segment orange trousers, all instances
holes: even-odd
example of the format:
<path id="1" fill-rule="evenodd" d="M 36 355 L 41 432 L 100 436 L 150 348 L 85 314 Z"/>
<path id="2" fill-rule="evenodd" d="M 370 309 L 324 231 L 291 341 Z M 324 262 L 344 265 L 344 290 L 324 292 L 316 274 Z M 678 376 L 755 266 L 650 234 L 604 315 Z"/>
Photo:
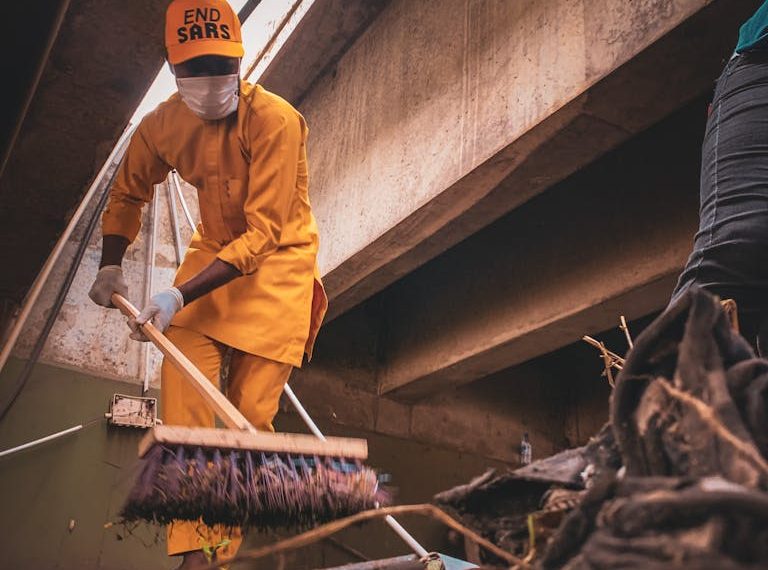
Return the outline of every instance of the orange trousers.
<path id="1" fill-rule="evenodd" d="M 278 409 L 280 395 L 293 369 L 291 365 L 235 350 L 230 361 L 227 385 L 227 397 L 258 430 L 274 431 L 272 421 Z M 214 427 L 214 413 L 199 394 L 169 360 L 164 360 L 161 369 L 161 400 L 164 424 L 171 425 Z M 241 533 L 236 529 L 227 530 L 216 527 L 208 527 L 200 522 L 190 522 L 178 521 L 169 526 L 167 536 L 168 555 L 177 555 L 207 547 L 215 547 L 228 540 L 228 544 L 217 551 L 217 559 L 223 561 L 234 556 L 242 541 Z M 204 335 L 181 327 L 171 326 L 165 334 L 213 384 L 219 387 L 220 369 L 225 352 L 228 347 Z"/>

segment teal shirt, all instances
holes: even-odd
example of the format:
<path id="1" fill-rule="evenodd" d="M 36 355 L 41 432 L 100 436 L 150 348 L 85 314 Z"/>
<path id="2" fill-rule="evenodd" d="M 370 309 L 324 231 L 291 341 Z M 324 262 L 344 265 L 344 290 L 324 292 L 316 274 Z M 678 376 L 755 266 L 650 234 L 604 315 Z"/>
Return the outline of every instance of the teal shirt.
<path id="1" fill-rule="evenodd" d="M 768 13 L 768 0 L 766 0 L 751 18 L 741 26 L 739 34 L 739 39 L 736 51 L 740 53 L 758 47 L 762 47 L 768 44 Z"/>

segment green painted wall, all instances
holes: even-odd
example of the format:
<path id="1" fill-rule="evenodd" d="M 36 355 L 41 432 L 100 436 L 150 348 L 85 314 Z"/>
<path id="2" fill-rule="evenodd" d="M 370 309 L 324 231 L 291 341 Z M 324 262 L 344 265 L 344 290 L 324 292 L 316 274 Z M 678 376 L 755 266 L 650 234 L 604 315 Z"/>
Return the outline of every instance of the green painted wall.
<path id="1" fill-rule="evenodd" d="M 165 556 L 164 532 L 143 526 L 127 536 L 116 527 L 105 529 L 104 524 L 114 520 L 132 481 L 132 469 L 136 463 L 136 447 L 142 431 L 109 428 L 103 420 L 82 431 L 0 460 L 0 545 L 2 549 L 1 568 L 75 570 L 120 570 L 173 568 L 177 563 Z M 5 449 L 86 421 L 102 417 L 114 392 L 137 394 L 139 386 L 100 378 L 39 363 L 20 398 L 0 426 L 0 449 Z M 392 475 L 398 488 L 397 503 L 427 502 L 434 493 L 471 479 L 493 463 L 478 456 L 457 453 L 393 438 L 320 424 L 330 434 L 366 437 L 369 441 L 371 464 Z M 409 551 L 383 523 L 378 521 L 338 534 L 337 539 L 373 559 L 404 554 Z M 291 554 L 286 560 L 286 570 L 317 568 L 348 563 L 357 559 L 329 542 Z M 401 522 L 429 549 L 460 555 L 460 551 L 440 525 L 411 516 Z M 0 402 L 6 399 L 24 363 L 13 359 L 0 374 Z M 277 430 L 304 432 L 296 415 L 282 414 L 276 420 Z M 277 534 L 248 537 L 245 548 L 275 540 Z M 239 567 L 276 569 L 274 560 Z M 70 519 L 76 523 L 70 532 Z"/>
<path id="2" fill-rule="evenodd" d="M 164 555 L 162 546 L 144 547 L 137 538 L 118 539 L 116 529 L 104 529 L 104 524 L 116 518 L 123 497 L 131 485 L 131 467 L 136 462 L 136 446 L 143 431 L 108 428 L 103 420 L 82 431 L 0 460 L 0 542 L 3 546 L 3 566 L 9 568 L 68 569 L 161 569 L 174 567 Z M 0 426 L 0 448 L 7 448 L 104 415 L 114 392 L 137 394 L 140 386 L 95 378 L 74 371 L 38 364 L 24 391 Z M 23 362 L 11 360 L 0 376 L 0 402 L 5 400 L 22 367 Z M 137 531 L 146 542 L 154 539 L 147 528 Z M 69 531 L 70 519 L 75 521 L 74 530 Z"/>

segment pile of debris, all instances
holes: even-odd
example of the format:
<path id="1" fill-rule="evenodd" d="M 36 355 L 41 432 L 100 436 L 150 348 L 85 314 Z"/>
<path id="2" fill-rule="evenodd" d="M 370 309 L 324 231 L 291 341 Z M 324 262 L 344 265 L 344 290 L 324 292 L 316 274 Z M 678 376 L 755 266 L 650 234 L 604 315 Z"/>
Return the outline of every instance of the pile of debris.
<path id="1" fill-rule="evenodd" d="M 435 502 L 455 512 L 465 524 L 510 552 L 525 557 L 534 567 L 580 569 L 648 569 L 678 567 L 745 570 L 768 567 L 768 360 L 756 358 L 749 344 L 733 330 L 719 300 L 701 289 L 692 289 L 659 317 L 640 335 L 624 366 L 610 400 L 610 422 L 587 446 L 559 454 L 509 473 L 490 472 L 464 486 L 439 494 Z M 469 554 L 479 563 L 493 565 L 501 562 L 478 552 Z"/>

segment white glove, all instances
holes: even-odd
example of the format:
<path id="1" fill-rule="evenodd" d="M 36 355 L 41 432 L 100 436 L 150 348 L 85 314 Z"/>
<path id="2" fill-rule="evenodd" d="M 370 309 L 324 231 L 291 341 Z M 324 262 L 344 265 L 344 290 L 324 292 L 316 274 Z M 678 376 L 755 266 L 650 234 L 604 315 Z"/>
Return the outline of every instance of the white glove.
<path id="1" fill-rule="evenodd" d="M 139 341 L 145 342 L 149 340 L 141 330 L 140 326 L 150 321 L 160 332 L 164 332 L 168 327 L 173 317 L 184 305 L 184 300 L 180 291 L 176 287 L 171 287 L 160 292 L 152 296 L 148 305 L 134 318 L 129 319 L 128 324 L 132 331 L 129 338 Z"/>
<path id="2" fill-rule="evenodd" d="M 111 301 L 111 297 L 114 292 L 126 297 L 128 296 L 128 288 L 124 278 L 121 266 L 117 265 L 106 265 L 99 270 L 88 295 L 92 301 L 99 305 L 110 308 L 115 308 Z"/>

